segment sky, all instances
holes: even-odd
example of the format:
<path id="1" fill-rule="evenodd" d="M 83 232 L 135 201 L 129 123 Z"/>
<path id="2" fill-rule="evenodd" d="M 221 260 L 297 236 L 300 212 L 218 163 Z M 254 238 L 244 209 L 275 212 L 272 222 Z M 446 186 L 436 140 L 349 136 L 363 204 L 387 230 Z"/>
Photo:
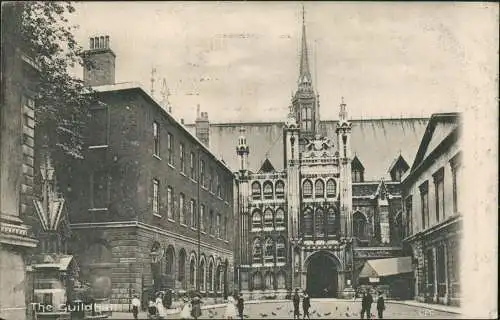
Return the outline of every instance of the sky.
<path id="1" fill-rule="evenodd" d="M 110 46 L 116 55 L 116 82 L 139 81 L 148 92 L 151 87 L 151 69 L 156 68 L 154 98 L 161 100 L 160 90 L 164 78 L 170 92 L 169 100 L 175 117 L 193 123 L 197 105 L 209 115 L 210 122 L 284 121 L 287 115 L 292 93 L 297 87 L 302 19 L 302 2 L 83 2 L 76 5 L 76 13 L 70 17 L 71 23 L 79 25 L 75 38 L 87 49 L 90 36 L 110 35 Z M 347 105 L 350 118 L 426 117 L 433 113 L 463 111 L 477 103 L 477 96 L 486 89 L 490 90 L 498 85 L 498 4 L 472 3 L 402 2 L 398 3 L 344 2 L 305 2 L 305 20 L 313 85 L 320 96 L 320 119 L 338 119 L 338 106 L 343 96 Z"/>

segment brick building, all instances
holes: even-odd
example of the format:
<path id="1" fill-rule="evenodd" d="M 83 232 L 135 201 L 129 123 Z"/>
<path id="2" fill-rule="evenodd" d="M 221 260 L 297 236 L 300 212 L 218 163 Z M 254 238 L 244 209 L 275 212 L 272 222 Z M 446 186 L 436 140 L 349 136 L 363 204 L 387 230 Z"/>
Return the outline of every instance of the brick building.
<path id="1" fill-rule="evenodd" d="M 410 171 L 404 177 L 402 183 L 402 194 L 404 201 L 404 211 L 406 235 L 405 241 L 411 247 L 415 266 L 415 296 L 417 300 L 434 303 L 460 305 L 460 245 L 462 234 L 463 196 L 461 178 L 464 169 L 461 163 L 461 121 L 458 113 L 433 114 L 429 122 Z"/>
<path id="2" fill-rule="evenodd" d="M 109 299 L 114 310 L 128 309 L 132 292 L 141 293 L 148 290 L 173 289 L 180 291 L 196 289 L 207 295 L 226 295 L 232 291 L 233 273 L 233 230 L 234 214 L 233 197 L 234 175 L 224 163 L 216 158 L 199 139 L 190 133 L 140 86 L 128 83 L 114 84 L 115 55 L 109 46 L 109 37 L 96 37 L 91 39 L 86 58 L 94 62 L 94 69 L 84 70 L 84 79 L 97 93 L 100 103 L 92 107 L 87 136 L 88 142 L 85 151 L 85 160 L 74 164 L 70 220 L 74 236 L 72 244 L 73 252 L 81 264 L 82 278 L 89 283 L 96 298 Z"/>

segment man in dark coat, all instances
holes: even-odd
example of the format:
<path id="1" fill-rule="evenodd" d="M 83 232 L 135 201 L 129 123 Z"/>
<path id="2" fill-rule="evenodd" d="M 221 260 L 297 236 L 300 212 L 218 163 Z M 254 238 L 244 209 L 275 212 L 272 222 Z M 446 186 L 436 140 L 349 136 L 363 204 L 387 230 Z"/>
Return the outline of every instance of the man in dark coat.
<path id="1" fill-rule="evenodd" d="M 378 317 L 379 319 L 383 319 L 383 313 L 385 309 L 385 302 L 383 297 L 382 292 L 379 292 L 378 294 L 377 305 Z"/>
<path id="2" fill-rule="evenodd" d="M 369 291 L 363 293 L 362 303 L 361 318 L 362 319 L 364 319 L 364 315 L 366 312 L 367 318 L 365 319 L 371 319 L 371 304 L 373 303 L 373 299 Z"/>
<path id="3" fill-rule="evenodd" d="M 296 289 L 292 299 L 293 300 L 294 314 L 294 319 L 300 319 L 300 298 L 297 287 Z"/>
<path id="4" fill-rule="evenodd" d="M 244 316 L 243 314 L 244 310 L 244 300 L 242 296 L 240 295 L 239 294 L 237 301 L 237 308 L 239 316 L 239 318 L 243 320 Z"/>
<path id="5" fill-rule="evenodd" d="M 304 315 L 303 318 L 305 320 L 307 316 L 307 319 L 310 319 L 309 311 L 310 305 L 310 298 L 307 293 L 307 292 L 304 293 L 303 302 L 303 311 Z"/>

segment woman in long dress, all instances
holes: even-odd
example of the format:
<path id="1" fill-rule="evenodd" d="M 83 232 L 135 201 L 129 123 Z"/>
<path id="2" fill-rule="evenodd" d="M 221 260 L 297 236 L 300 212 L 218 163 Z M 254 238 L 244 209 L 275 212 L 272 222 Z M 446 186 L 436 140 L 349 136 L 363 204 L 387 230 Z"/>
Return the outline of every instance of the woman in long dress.
<path id="1" fill-rule="evenodd" d="M 225 319 L 236 319 L 237 315 L 237 312 L 236 307 L 234 303 L 235 302 L 233 297 L 231 295 L 229 298 L 228 296 L 228 300 L 225 312 Z"/>
<path id="2" fill-rule="evenodd" d="M 183 319 L 191 319 L 191 302 L 186 299 L 185 298 L 183 307 L 180 313 L 180 318 Z"/>
<path id="3" fill-rule="evenodd" d="M 156 305 L 159 319 L 166 319 L 167 317 L 167 313 L 165 308 L 163 304 L 162 294 L 161 293 L 157 295 L 156 301 Z"/>

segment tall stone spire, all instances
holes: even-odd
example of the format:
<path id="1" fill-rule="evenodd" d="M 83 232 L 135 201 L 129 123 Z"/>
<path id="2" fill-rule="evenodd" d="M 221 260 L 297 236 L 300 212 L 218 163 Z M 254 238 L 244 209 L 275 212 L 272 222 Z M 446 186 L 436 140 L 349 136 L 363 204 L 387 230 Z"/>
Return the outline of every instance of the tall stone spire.
<path id="1" fill-rule="evenodd" d="M 300 61 L 299 80 L 299 84 L 307 83 L 311 84 L 311 75 L 309 66 L 308 51 L 306 36 L 305 15 L 305 10 L 303 5 L 302 8 L 302 33 L 301 54 Z"/>

